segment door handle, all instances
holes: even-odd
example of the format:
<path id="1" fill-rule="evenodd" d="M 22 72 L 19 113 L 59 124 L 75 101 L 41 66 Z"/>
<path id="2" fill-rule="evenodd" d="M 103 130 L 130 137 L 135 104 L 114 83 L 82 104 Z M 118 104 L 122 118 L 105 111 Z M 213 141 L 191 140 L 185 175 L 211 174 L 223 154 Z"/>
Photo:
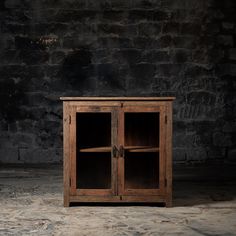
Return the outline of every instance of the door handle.
<path id="1" fill-rule="evenodd" d="M 113 158 L 114 157 L 118 158 L 116 157 L 118 157 L 118 152 L 119 152 L 117 147 L 116 146 L 115 144 L 112 149 Z"/>
<path id="2" fill-rule="evenodd" d="M 124 157 L 124 152 L 125 150 L 123 146 L 121 144 L 119 150 L 120 157 Z"/>

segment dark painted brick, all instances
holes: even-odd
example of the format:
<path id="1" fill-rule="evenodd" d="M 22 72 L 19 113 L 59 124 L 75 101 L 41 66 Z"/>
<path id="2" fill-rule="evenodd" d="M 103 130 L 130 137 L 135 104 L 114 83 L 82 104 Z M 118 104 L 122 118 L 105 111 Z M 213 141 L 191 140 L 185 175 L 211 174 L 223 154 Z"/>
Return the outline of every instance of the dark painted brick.
<path id="1" fill-rule="evenodd" d="M 188 103 L 193 105 L 197 104 L 201 104 L 201 105 L 205 104 L 206 105 L 214 105 L 216 101 L 216 97 L 215 94 L 209 93 L 210 92 L 206 92 L 200 91 L 202 92 L 191 92 L 187 94 L 186 93 L 186 98 Z"/>
<path id="2" fill-rule="evenodd" d="M 169 63 L 167 64 L 163 64 L 157 65 L 156 72 L 156 74 L 162 76 L 166 76 L 166 77 L 174 75 L 176 76 L 181 73 L 183 69 L 183 65 L 179 64 L 175 64 Z"/>
<path id="3" fill-rule="evenodd" d="M 153 91 L 157 91 L 155 92 L 160 91 L 160 92 L 167 91 L 171 91 L 171 79 L 167 77 L 163 77 L 157 76 L 154 79 L 154 81 L 152 87 Z"/>
<path id="4" fill-rule="evenodd" d="M 203 9 L 208 6 L 209 2 L 204 0 L 174 0 L 176 1 L 169 0 L 165 0 L 167 1 L 163 1 L 163 6 L 170 9 Z"/>
<path id="5" fill-rule="evenodd" d="M 130 21 L 135 22 L 144 20 L 151 21 L 162 21 L 168 19 L 169 17 L 168 13 L 163 11 L 155 10 L 144 10 L 138 9 L 136 10 L 130 10 L 129 13 L 129 19 Z"/>
<path id="6" fill-rule="evenodd" d="M 106 89 L 113 90 L 123 90 L 125 85 L 124 86 L 124 81 L 122 81 L 122 76 L 124 76 L 120 67 L 119 68 L 110 63 L 106 63 L 108 64 L 98 64 L 96 68 L 98 78 L 99 88 L 103 88 L 105 91 Z"/>
<path id="7" fill-rule="evenodd" d="M 203 48 L 195 50 L 194 49 L 192 57 L 194 62 L 199 63 L 206 63 L 204 64 L 215 62 L 220 62 L 224 57 L 224 52 L 223 50 L 215 49 L 210 50 L 206 48 Z"/>
<path id="8" fill-rule="evenodd" d="M 170 55 L 168 51 L 160 50 L 148 50 L 143 52 L 144 56 L 143 56 L 146 61 L 151 63 L 158 62 L 166 62 L 170 61 Z"/>
<path id="9" fill-rule="evenodd" d="M 5 20 L 8 22 L 12 22 L 25 23 L 29 23 L 32 18 L 32 11 L 30 14 L 29 11 L 22 9 L 16 8 L 18 9 L 14 9 L 8 10 L 7 14 L 5 16 Z"/>
<path id="10" fill-rule="evenodd" d="M 15 148 L 0 148 L 0 157 L 1 155 L 0 163 L 20 163 L 20 161 L 18 159 L 18 148 L 14 147 Z"/>
<path id="11" fill-rule="evenodd" d="M 187 158 L 187 156 L 185 148 L 174 148 L 173 151 L 173 160 L 174 162 L 178 162 L 180 161 L 185 162 Z"/>
<path id="12" fill-rule="evenodd" d="M 0 131 L 7 131 L 8 129 L 8 123 L 6 122 L 7 121 L 2 118 L 1 119 L 0 126 Z"/>
<path id="13" fill-rule="evenodd" d="M 154 46 L 158 46 L 160 48 L 170 47 L 172 44 L 173 40 L 171 36 L 170 35 L 166 35 L 161 37 L 160 37 L 157 44 Z"/>
<path id="14" fill-rule="evenodd" d="M 71 37 L 71 36 L 69 37 L 67 36 L 62 39 L 63 44 L 62 42 L 62 47 L 65 49 L 73 49 L 73 50 L 82 48 L 87 47 L 85 48 L 91 47 L 89 46 L 93 43 L 94 39 L 89 39 L 91 40 L 87 39 L 86 40 L 84 39 L 79 39 L 75 37 Z"/>
<path id="15" fill-rule="evenodd" d="M 234 23 L 230 22 L 222 22 L 222 28 L 227 31 L 229 30 L 230 31 L 234 29 Z"/>
<path id="16" fill-rule="evenodd" d="M 156 40 L 152 38 L 144 37 L 134 37 L 133 40 L 133 46 L 136 48 L 142 49 L 153 48 L 153 43 L 154 45 Z"/>
<path id="17" fill-rule="evenodd" d="M 121 24 L 99 24 L 98 27 L 98 31 L 102 33 L 100 34 L 109 34 L 113 35 L 122 36 L 131 35 L 129 34 L 135 35 L 137 34 L 137 30 L 135 25 L 131 25 L 125 26 Z"/>
<path id="18" fill-rule="evenodd" d="M 191 148 L 187 149 L 187 161 L 205 161 L 207 158 L 207 150 L 204 148 L 198 147 L 200 148 Z"/>
<path id="19" fill-rule="evenodd" d="M 38 64 L 47 63 L 49 59 L 49 53 L 41 50 L 22 50 L 19 52 L 19 56 L 23 63 L 30 65 Z"/>
<path id="20" fill-rule="evenodd" d="M 101 23 L 103 24 L 98 24 L 98 27 L 97 25 L 98 32 L 101 32 L 101 35 L 108 34 L 116 34 L 123 33 L 124 31 L 124 26 L 119 24 L 107 24 Z"/>
<path id="21" fill-rule="evenodd" d="M 229 51 L 229 58 L 232 60 L 236 60 L 236 48 L 231 48 Z"/>
<path id="22" fill-rule="evenodd" d="M 3 23 L 1 29 L 2 27 L 2 32 L 4 33 L 8 33 L 13 35 L 18 34 L 25 34 L 25 33 L 30 31 L 30 25 L 28 25 L 20 23 L 10 23 L 6 22 L 8 23 Z"/>
<path id="23" fill-rule="evenodd" d="M 219 44 L 227 46 L 234 46 L 234 41 L 232 36 L 230 35 L 219 35 L 217 39 Z"/>
<path id="24" fill-rule="evenodd" d="M 138 26 L 138 33 L 141 37 L 143 36 L 150 37 L 154 37 L 158 36 L 161 31 L 161 24 L 155 23 L 156 24 L 150 23 L 140 23 Z"/>
<path id="25" fill-rule="evenodd" d="M 53 22 L 49 23 L 45 22 L 47 23 L 37 23 L 32 26 L 33 25 L 24 25 L 24 26 L 29 28 L 29 30 L 28 31 L 35 35 L 39 37 L 40 36 L 44 35 L 49 37 L 51 35 L 64 36 L 64 32 L 71 30 L 70 27 L 72 25 L 66 22 L 66 23 Z M 56 42 L 54 42 L 54 45 L 58 46 L 58 43 Z"/>
<path id="26" fill-rule="evenodd" d="M 115 10 L 106 10 L 102 12 L 102 17 L 104 21 L 113 22 L 125 21 L 127 18 L 127 13 L 128 15 L 127 11 Z"/>
<path id="27" fill-rule="evenodd" d="M 172 37 L 169 35 L 165 35 L 163 36 L 158 37 L 160 38 L 150 37 L 134 37 L 133 40 L 133 47 L 141 49 L 161 49 L 166 48 L 172 46 Z"/>
<path id="28" fill-rule="evenodd" d="M 189 66 L 185 71 L 185 76 L 189 77 L 193 77 L 197 76 L 198 77 L 200 76 L 213 75 L 213 70 L 211 69 L 209 69 L 203 66 L 200 66 L 196 64 L 193 64 Z"/>
<path id="29" fill-rule="evenodd" d="M 166 23 L 165 24 L 164 22 L 162 31 L 165 35 L 167 32 L 167 34 L 171 33 L 172 34 L 178 34 L 180 31 L 180 24 L 177 22 L 168 22 Z"/>
<path id="30" fill-rule="evenodd" d="M 146 63 L 141 63 L 139 64 L 135 64 L 130 67 L 130 73 L 132 77 L 132 78 L 129 84 L 129 88 L 135 88 L 138 84 L 138 87 L 143 88 L 147 88 L 148 90 L 151 86 L 155 72 L 155 66 L 154 64 Z"/>
<path id="31" fill-rule="evenodd" d="M 61 64 L 65 59 L 65 53 L 62 51 L 53 51 L 51 55 L 50 54 L 51 63 L 54 64 Z"/>
<path id="32" fill-rule="evenodd" d="M 49 149 L 33 148 L 26 148 L 28 149 L 23 148 L 21 149 L 20 150 L 20 160 L 22 160 L 22 162 L 26 164 L 39 163 L 58 163 L 62 162 L 62 149 L 55 149 L 51 148 Z"/>
<path id="33" fill-rule="evenodd" d="M 45 49 L 45 45 L 44 45 L 41 43 L 39 38 L 34 38 L 24 37 L 16 36 L 15 39 L 15 46 L 16 48 L 21 50 L 24 49 L 38 50 L 42 49 L 41 50 Z"/>
<path id="34" fill-rule="evenodd" d="M 200 24 L 192 23 L 182 23 L 181 27 L 181 31 L 180 29 L 182 35 L 200 35 L 201 33 L 201 26 Z"/>
<path id="35" fill-rule="evenodd" d="M 236 149 L 231 149 L 230 151 L 229 149 L 228 155 L 228 159 L 231 161 L 236 162 Z"/>
<path id="36" fill-rule="evenodd" d="M 52 1 L 6 0 L 0 2 L 1 35 L 0 40 L 0 128 L 0 154 L 4 156 L 3 162 L 16 163 L 62 162 L 62 103 L 58 100 L 61 96 L 175 96 L 173 146 L 174 161 L 184 163 L 212 160 L 232 162 L 236 143 L 236 136 L 234 128 L 236 109 L 235 92 L 236 88 L 235 43 L 235 27 L 236 17 L 234 0 L 221 1 L 215 0 L 167 0 L 163 1 L 139 0 L 96 1 L 92 0 L 60 0 Z"/>
<path id="37" fill-rule="evenodd" d="M 207 23 L 207 24 L 203 26 L 203 31 L 204 33 L 209 35 L 209 34 L 213 35 L 217 35 L 220 31 L 220 27 L 218 23 Z"/>
<path id="38" fill-rule="evenodd" d="M 113 60 L 114 60 L 118 63 L 122 64 L 123 63 L 133 64 L 141 62 L 142 60 L 141 50 L 135 49 L 122 49 L 124 50 L 119 50 L 114 52 L 113 55 Z"/>
<path id="39" fill-rule="evenodd" d="M 177 49 L 175 50 L 174 50 L 171 52 L 173 60 L 176 63 L 183 63 L 189 61 L 191 61 L 191 52 L 190 50 L 182 49 Z"/>
<path id="40" fill-rule="evenodd" d="M 137 0 L 135 1 L 131 1 L 131 4 L 133 8 L 149 9 L 152 9 L 156 7 L 161 7 L 161 1 L 156 2 L 158 1 L 148 0 Z"/>
<path id="41" fill-rule="evenodd" d="M 168 20 L 170 18 L 170 14 L 168 12 L 156 10 L 153 12 L 153 20 L 155 21 L 159 21 Z"/>
<path id="42" fill-rule="evenodd" d="M 225 134 L 220 132 L 217 132 L 213 134 L 213 144 L 216 146 L 223 147 L 227 147 L 232 145 L 231 136 L 229 134 Z"/>
<path id="43" fill-rule="evenodd" d="M 12 50 L 5 50 L 3 51 L 1 56 L 2 62 L 2 64 L 16 64 L 20 63 L 19 52 L 20 51 L 14 50 L 10 49 Z"/>
<path id="44" fill-rule="evenodd" d="M 66 22 L 76 21 L 79 22 L 84 22 L 87 20 L 95 20 L 97 17 L 97 11 L 91 10 L 69 10 L 59 9 L 61 10 L 57 11 L 53 17 L 49 16 L 49 21 Z"/>
<path id="45" fill-rule="evenodd" d="M 30 7 L 36 10 L 39 9 L 57 8 L 72 9 L 85 9 L 87 6 L 87 0 L 78 0 L 80 1 L 72 0 L 54 0 L 52 1 L 42 0 L 36 4 L 35 3 L 31 1 L 22 1 L 22 4 L 26 4 L 28 2 L 29 6 L 27 7 L 30 8 Z"/>
<path id="46" fill-rule="evenodd" d="M 207 13 L 203 11 L 205 10 L 195 8 L 197 9 L 176 9 L 171 12 L 171 19 L 175 22 L 196 22 L 202 19 L 202 17 Z"/>

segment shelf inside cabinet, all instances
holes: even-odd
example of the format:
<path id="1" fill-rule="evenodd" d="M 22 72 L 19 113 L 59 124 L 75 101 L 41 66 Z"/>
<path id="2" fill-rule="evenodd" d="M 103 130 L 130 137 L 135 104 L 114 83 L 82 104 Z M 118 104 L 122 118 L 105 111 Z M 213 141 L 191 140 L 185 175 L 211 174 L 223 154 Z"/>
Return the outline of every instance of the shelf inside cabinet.
<path id="1" fill-rule="evenodd" d="M 147 146 L 125 146 L 124 148 L 126 152 L 159 152 L 159 147 Z"/>
<path id="2" fill-rule="evenodd" d="M 159 147 L 147 146 L 125 146 L 124 148 L 126 152 L 159 152 Z M 107 146 L 109 147 L 96 147 L 88 148 L 84 148 L 77 150 L 80 152 L 111 152 L 111 147 Z"/>
<path id="3" fill-rule="evenodd" d="M 111 147 L 107 146 L 108 147 L 104 146 L 106 147 L 98 147 L 88 148 L 84 148 L 77 150 L 80 152 L 111 152 Z"/>

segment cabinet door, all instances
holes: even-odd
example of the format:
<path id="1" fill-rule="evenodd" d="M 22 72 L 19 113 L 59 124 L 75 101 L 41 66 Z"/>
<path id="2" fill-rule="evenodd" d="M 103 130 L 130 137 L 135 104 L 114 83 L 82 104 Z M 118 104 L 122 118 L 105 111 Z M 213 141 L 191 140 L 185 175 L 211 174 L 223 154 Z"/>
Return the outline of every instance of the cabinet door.
<path id="1" fill-rule="evenodd" d="M 165 174 L 165 163 L 164 159 L 165 151 L 164 147 L 165 133 L 165 106 L 125 106 L 120 109 L 119 118 L 119 151 L 120 155 L 118 160 L 118 191 L 119 195 L 160 195 L 164 194 Z"/>
<path id="2" fill-rule="evenodd" d="M 112 107 L 87 106 L 71 106 L 70 144 L 70 158 L 71 156 L 70 166 L 71 180 L 70 195 L 99 195 L 103 196 L 116 194 L 116 185 L 117 167 L 116 150 L 113 151 L 112 147 L 116 145 L 117 131 L 117 113 L 116 109 Z"/>

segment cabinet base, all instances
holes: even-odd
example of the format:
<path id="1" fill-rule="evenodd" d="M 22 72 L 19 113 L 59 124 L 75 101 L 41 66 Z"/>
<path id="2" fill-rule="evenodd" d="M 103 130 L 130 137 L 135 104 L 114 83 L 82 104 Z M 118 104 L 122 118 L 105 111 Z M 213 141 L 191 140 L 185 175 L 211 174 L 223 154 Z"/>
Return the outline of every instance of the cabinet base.
<path id="1" fill-rule="evenodd" d="M 171 207 L 172 205 L 172 201 L 166 199 L 165 197 L 161 196 L 70 196 L 68 201 L 64 201 L 64 205 L 65 207 L 69 207 L 70 205 L 70 203 L 131 203 L 164 203 L 166 207 Z"/>

